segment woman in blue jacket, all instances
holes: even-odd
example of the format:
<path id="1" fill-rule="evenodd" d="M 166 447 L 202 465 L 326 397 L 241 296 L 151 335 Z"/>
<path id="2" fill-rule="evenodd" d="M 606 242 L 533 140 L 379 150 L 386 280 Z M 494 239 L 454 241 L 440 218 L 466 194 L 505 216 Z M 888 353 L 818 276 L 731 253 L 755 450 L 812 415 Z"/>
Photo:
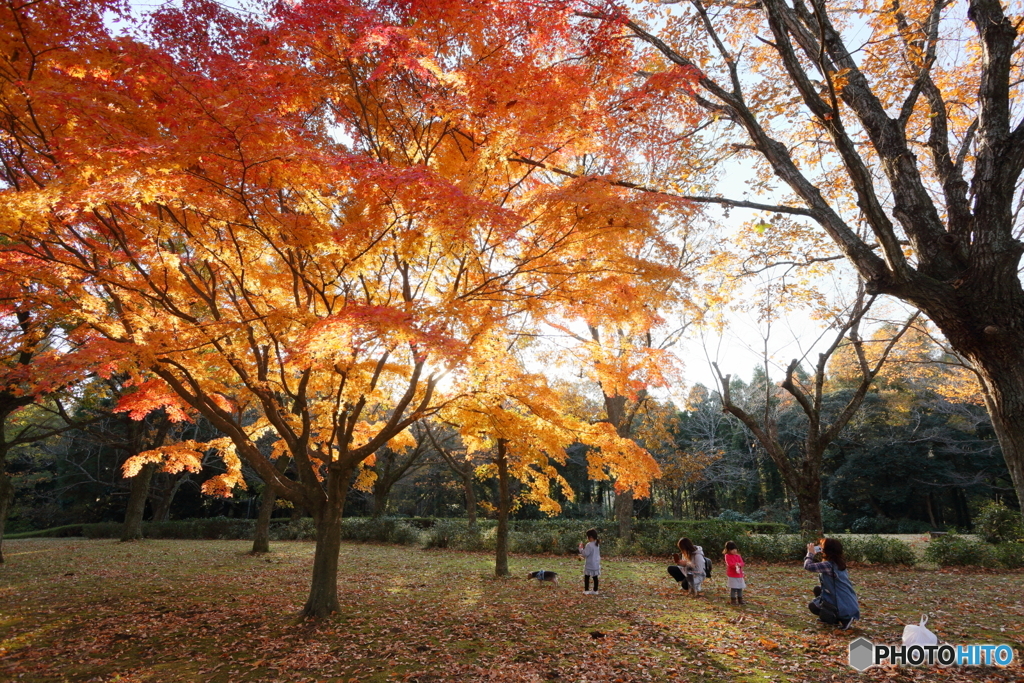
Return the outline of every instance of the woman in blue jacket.
<path id="1" fill-rule="evenodd" d="M 805 570 L 819 573 L 820 586 L 814 588 L 815 599 L 808 605 L 809 610 L 825 623 L 837 624 L 843 629 L 848 629 L 860 616 L 858 600 L 849 577 L 841 543 L 838 539 L 823 539 L 820 548 L 813 543 L 808 543 L 804 566 Z M 823 561 L 815 562 L 815 556 L 819 552 L 823 553 Z"/>

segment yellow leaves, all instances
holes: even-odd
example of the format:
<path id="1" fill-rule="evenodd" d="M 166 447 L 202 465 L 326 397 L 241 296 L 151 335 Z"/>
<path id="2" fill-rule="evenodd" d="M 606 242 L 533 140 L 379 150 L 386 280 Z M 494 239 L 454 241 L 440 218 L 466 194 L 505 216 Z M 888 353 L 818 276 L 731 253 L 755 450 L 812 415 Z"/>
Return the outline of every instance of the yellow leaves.
<path id="1" fill-rule="evenodd" d="M 208 448 L 214 449 L 221 459 L 226 469 L 224 473 L 214 476 L 203 483 L 202 490 L 205 494 L 226 497 L 230 497 L 234 488 L 246 489 L 247 487 L 242 472 L 242 463 L 238 456 L 234 442 L 228 436 L 209 441 L 204 445 Z"/>
<path id="2" fill-rule="evenodd" d="M 581 441 L 595 449 L 588 453 L 588 471 L 590 479 L 601 480 L 610 477 L 615 479 L 615 491 L 632 490 L 637 497 L 645 497 L 649 494 L 651 482 L 661 474 L 660 468 L 650 453 L 631 440 L 618 436 L 613 426 L 605 421 L 589 426 L 581 435 Z"/>
<path id="3" fill-rule="evenodd" d="M 190 440 L 145 451 L 127 459 L 122 468 L 122 474 L 126 477 L 134 477 L 147 464 L 160 464 L 164 472 L 175 473 L 187 470 L 196 473 L 202 469 L 203 454 L 206 448 L 206 444 Z"/>
<path id="4" fill-rule="evenodd" d="M 357 474 L 352 486 L 356 490 L 364 492 L 369 492 L 373 490 L 373 486 L 378 477 L 370 462 L 364 461 L 357 471 Z"/>
<path id="5" fill-rule="evenodd" d="M 205 443 L 189 440 L 163 446 L 142 452 L 127 459 L 122 468 L 122 474 L 126 477 L 135 477 L 146 464 L 157 464 L 163 472 L 174 473 L 185 471 L 196 473 L 201 471 L 205 454 L 211 450 L 215 451 L 222 460 L 227 472 L 214 476 L 203 483 L 202 489 L 205 494 L 230 497 L 235 487 L 246 488 L 241 461 L 237 455 L 234 444 L 227 438 L 219 438 Z"/>
<path id="6" fill-rule="evenodd" d="M 403 452 L 416 447 L 417 443 L 416 438 L 409 428 L 406 428 L 390 439 L 387 443 L 387 447 L 396 452 Z"/>

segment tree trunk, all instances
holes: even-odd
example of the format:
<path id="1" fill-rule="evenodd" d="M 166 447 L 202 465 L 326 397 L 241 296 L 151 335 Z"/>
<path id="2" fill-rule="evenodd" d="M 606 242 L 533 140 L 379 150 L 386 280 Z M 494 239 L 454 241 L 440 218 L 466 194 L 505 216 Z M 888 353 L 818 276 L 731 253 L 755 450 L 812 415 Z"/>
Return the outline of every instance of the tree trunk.
<path id="1" fill-rule="evenodd" d="M 10 507 L 13 501 L 14 494 L 13 485 L 9 476 L 6 471 L 6 458 L 0 458 L 0 564 L 4 564 L 3 547 L 3 542 L 6 523 Z"/>
<path id="2" fill-rule="evenodd" d="M 1012 481 L 1022 515 L 1024 515 L 1024 368 L 1017 364 L 1024 364 L 1024 352 L 1021 358 L 1015 359 L 1010 368 L 1000 368 L 993 374 L 982 372 L 986 386 L 985 397 L 986 405 Z"/>
<path id="3" fill-rule="evenodd" d="M 477 503 L 474 488 L 474 477 L 471 470 L 462 474 L 466 503 L 467 518 L 469 527 L 475 527 L 477 522 L 477 510 L 476 512 Z"/>
<path id="4" fill-rule="evenodd" d="M 261 498 L 259 511 L 255 528 L 253 545 L 251 554 L 267 553 L 270 552 L 269 543 L 269 527 L 271 518 L 276 502 L 277 498 L 275 490 L 271 484 L 264 487 Z"/>
<path id="5" fill-rule="evenodd" d="M 139 472 L 132 478 L 129 499 L 121 537 L 121 542 L 142 539 L 142 524 L 151 481 L 157 468 L 156 464 L 151 463 L 143 466 Z"/>
<path id="6" fill-rule="evenodd" d="M 634 510 L 634 499 L 632 490 L 627 490 L 616 494 L 614 505 L 614 512 L 618 528 L 618 532 L 619 538 L 622 543 L 631 543 L 632 539 L 633 514 Z"/>
<path id="7" fill-rule="evenodd" d="M 799 469 L 794 473 L 793 490 L 796 496 L 798 505 L 801 533 L 808 537 L 820 538 L 823 534 L 823 525 L 821 507 L 821 470 L 823 459 L 823 449 L 818 449 L 807 443 L 802 454 L 802 460 L 798 465 Z"/>
<path id="8" fill-rule="evenodd" d="M 496 461 L 498 472 L 498 519 L 496 535 L 496 558 L 495 573 L 497 577 L 505 577 L 510 575 L 508 564 L 508 519 L 510 506 L 508 464 L 506 454 L 506 443 L 504 439 L 499 439 L 497 446 L 497 456 Z"/>
<path id="9" fill-rule="evenodd" d="M 373 489 L 373 506 L 372 517 L 377 518 L 384 514 L 386 510 L 390 493 L 391 483 L 386 480 L 382 477 L 378 475 L 378 479 L 374 482 Z"/>
<path id="10" fill-rule="evenodd" d="M 802 480 L 796 493 L 799 511 L 800 530 L 802 535 L 808 538 L 820 538 L 823 534 L 823 526 L 821 510 L 820 477 L 812 480 Z"/>
<path id="11" fill-rule="evenodd" d="M 324 618 L 340 610 L 337 592 L 337 580 L 338 558 L 341 541 L 341 522 L 345 499 L 353 469 L 340 468 L 335 462 L 329 469 L 327 483 L 327 495 L 320 508 L 314 514 L 317 534 L 310 591 L 307 601 L 300 614 L 300 618 Z"/>
<path id="12" fill-rule="evenodd" d="M 155 493 L 151 493 L 150 502 L 153 515 L 152 520 L 156 522 L 166 522 L 169 518 L 169 512 L 175 496 L 182 483 L 186 480 L 187 472 L 181 472 L 173 475 L 164 475 L 166 478 L 166 486 L 153 486 L 158 489 Z M 154 478 L 158 478 L 156 474 Z"/>
<path id="13" fill-rule="evenodd" d="M 274 486 L 267 481 L 262 494 L 261 503 L 255 530 L 252 554 L 269 552 L 269 525 L 278 496 Z M 291 461 L 289 457 L 281 456 L 276 460 L 275 466 L 276 471 L 283 476 Z"/>

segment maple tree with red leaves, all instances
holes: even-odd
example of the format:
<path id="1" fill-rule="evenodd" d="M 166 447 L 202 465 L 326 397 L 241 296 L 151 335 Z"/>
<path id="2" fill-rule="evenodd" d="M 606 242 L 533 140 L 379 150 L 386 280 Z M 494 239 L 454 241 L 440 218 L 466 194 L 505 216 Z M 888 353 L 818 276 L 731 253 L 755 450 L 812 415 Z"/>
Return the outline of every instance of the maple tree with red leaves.
<path id="1" fill-rule="evenodd" d="M 665 267 L 636 258 L 640 244 L 660 238 L 657 221 L 679 201 L 618 182 L 648 166 L 674 132 L 660 113 L 692 76 L 685 69 L 638 88 L 630 49 L 617 29 L 583 30 L 569 8 L 481 2 L 383 3 L 312 2 L 276 8 L 267 22 L 200 1 L 161 9 L 150 17 L 146 42 L 109 34 L 101 18 L 109 3 L 41 3 L 3 8 L 9 39 L 19 45 L 4 53 L 19 79 L 2 94 L 8 115 L 8 190 L 2 193 L 5 273 L 34 281 L 33 304 L 72 315 L 82 332 L 102 340 L 107 362 L 131 377 L 137 388 L 118 407 L 138 417 L 160 408 L 173 417 L 199 413 L 224 435 L 212 442 L 180 442 L 141 453 L 126 465 L 127 475 L 152 462 L 170 470 L 196 467 L 205 451 L 216 447 L 229 471 L 205 483 L 207 492 L 231 493 L 246 461 L 277 494 L 314 514 L 318 541 L 305 616 L 324 616 L 337 610 L 337 567 L 342 505 L 352 479 L 382 445 L 401 446 L 411 423 L 479 393 L 480 378 L 517 372 L 498 349 L 526 323 L 556 310 L 569 317 L 578 303 L 636 279 L 673 277 Z M 636 446 L 610 431 L 601 457 L 637 488 L 656 471 Z M 290 457 L 296 475 L 286 477 L 274 460 Z M 275 442 L 268 457 L 255 444 L 264 436 Z M 480 15 L 495 19 L 486 31 L 473 28 Z M 575 166 L 572 177 L 546 168 Z"/>

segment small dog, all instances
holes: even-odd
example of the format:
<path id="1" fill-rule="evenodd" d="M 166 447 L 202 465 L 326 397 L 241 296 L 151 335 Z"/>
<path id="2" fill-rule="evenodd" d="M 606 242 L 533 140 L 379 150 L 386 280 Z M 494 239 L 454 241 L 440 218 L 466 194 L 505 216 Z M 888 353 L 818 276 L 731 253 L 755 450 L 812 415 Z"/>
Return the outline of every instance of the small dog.
<path id="1" fill-rule="evenodd" d="M 548 570 L 540 570 L 527 573 L 527 579 L 535 579 L 540 582 L 547 582 L 558 583 L 558 575 L 556 572 Z"/>

